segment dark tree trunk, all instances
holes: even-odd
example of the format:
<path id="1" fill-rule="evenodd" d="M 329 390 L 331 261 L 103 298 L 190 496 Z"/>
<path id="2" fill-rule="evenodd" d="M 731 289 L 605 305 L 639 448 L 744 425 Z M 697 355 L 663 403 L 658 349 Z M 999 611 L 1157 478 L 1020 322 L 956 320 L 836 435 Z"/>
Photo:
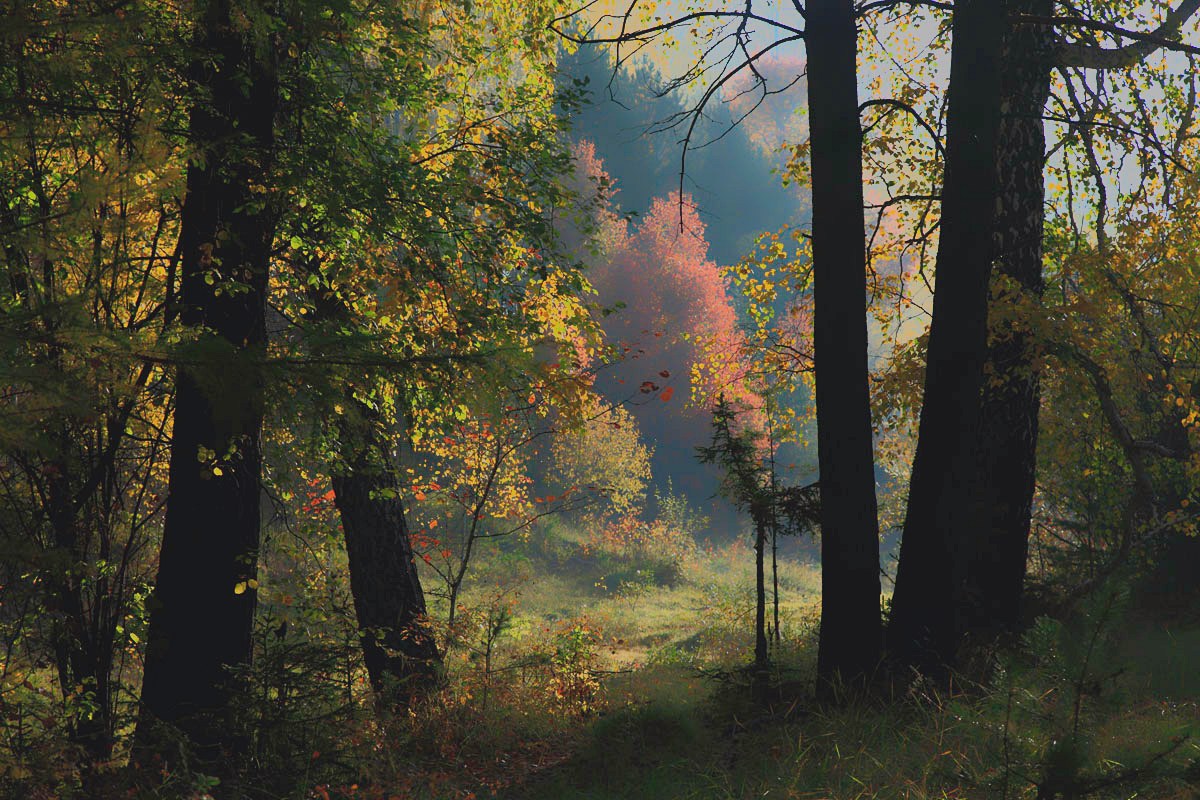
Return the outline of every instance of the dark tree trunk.
<path id="1" fill-rule="evenodd" d="M 755 527 L 756 588 L 754 673 L 752 683 L 752 691 L 757 699 L 765 701 L 769 674 L 769 662 L 768 639 L 766 633 L 766 601 L 765 556 L 767 533 L 767 520 L 765 512 L 760 507 L 752 511 Z"/>
<path id="2" fill-rule="evenodd" d="M 157 580 L 151 607 L 138 738 L 143 746 L 154 747 L 153 724 L 169 723 L 188 737 L 201 764 L 225 775 L 236 745 L 231 700 L 237 686 L 234 671 L 250 662 L 260 521 L 260 433 L 263 415 L 261 362 L 265 343 L 265 300 L 274 221 L 265 195 L 254 187 L 269 186 L 277 96 L 272 55 L 232 16 L 229 0 L 214 0 L 201 6 L 194 77 L 200 94 L 191 112 L 189 133 L 198 156 L 189 164 L 181 228 L 180 320 L 200 337 L 178 369 L 167 506 Z"/>
<path id="3" fill-rule="evenodd" d="M 435 683 L 440 661 L 434 638 L 427 627 L 425 598 L 415 564 L 400 490 L 386 439 L 369 409 L 355 401 L 357 425 L 346 419 L 338 428 L 342 440 L 343 466 L 331 476 L 336 505 L 341 516 L 349 564 L 351 586 L 366 666 L 373 689 L 387 702 L 403 705 Z"/>
<path id="4" fill-rule="evenodd" d="M 822 602 L 818 672 L 823 681 L 858 681 L 874 672 L 881 655 L 880 592 L 877 513 L 868 376 L 867 296 L 860 127 L 857 91 L 857 33 L 852 0 L 814 0 L 808 4 L 806 29 L 812 172 L 814 295 L 814 330 L 822 556 Z"/>
<path id="5" fill-rule="evenodd" d="M 997 190 L 995 159 L 1000 116 L 1001 66 L 1007 3 L 997 0 L 959 0 L 954 7 L 945 169 L 933 315 L 928 347 L 924 397 L 888 636 L 888 651 L 901 670 L 913 668 L 936 678 L 954 663 L 961 624 L 956 603 L 963 578 L 960 542 L 980 532 L 963 529 L 971 506 L 970 483 L 977 439 L 983 366 L 987 355 L 987 316 Z"/>
<path id="6" fill-rule="evenodd" d="M 415 564 L 400 485 L 391 454 L 391 446 L 379 414 L 355 397 L 353 387 L 347 384 L 343 403 L 346 413 L 338 418 L 337 429 L 341 462 L 331 472 L 331 480 L 342 525 L 353 597 L 365 664 L 373 690 L 387 703 L 402 706 L 437 682 L 441 658 L 426 620 L 425 594 Z M 308 293 L 314 308 L 313 322 L 338 328 L 353 325 L 352 314 L 338 294 L 321 285 L 320 262 L 309 263 L 307 275 L 319 281 Z"/>
<path id="7" fill-rule="evenodd" d="M 969 638 L 983 646 L 999 634 L 1015 631 L 1020 622 L 1035 483 L 1040 385 L 1033 333 L 1019 313 L 1008 313 L 1011 306 L 1037 307 L 1043 292 L 1043 255 L 1045 131 L 1042 117 L 1049 94 L 1054 42 L 1053 30 L 1047 26 L 1021 25 L 1011 28 L 1005 47 L 1002 86 L 1002 113 L 997 144 L 998 204 L 994 230 L 995 264 L 999 281 L 993 280 L 991 338 L 983 387 L 972 522 L 967 526 L 972 536 L 967 548 L 965 597 L 961 600 Z M 1012 12 L 1051 17 L 1054 0 L 1011 0 Z"/>
<path id="8" fill-rule="evenodd" d="M 773 521 L 771 531 L 771 558 L 772 586 L 773 618 L 773 640 L 777 646 L 781 642 L 780 621 L 780 609 L 778 562 L 778 524 Z"/>
<path id="9" fill-rule="evenodd" d="M 99 629 L 102 621 L 89 614 L 85 606 L 82 566 L 86 558 L 80 540 L 79 522 L 74 500 L 69 456 L 70 432 L 64 427 L 60 434 L 59 446 L 62 457 L 52 462 L 53 477 L 49 480 L 48 507 L 57 558 L 61 559 L 49 576 L 51 588 L 50 601 L 55 617 L 54 643 L 56 666 L 64 698 L 73 695 L 78 685 L 92 694 L 96 709 L 92 715 L 71 720 L 70 732 L 72 742 L 80 747 L 90 765 L 111 759 L 114 742 L 112 713 L 111 677 L 114 637 Z M 96 602 L 101 602 L 102 593 L 97 591 Z"/>

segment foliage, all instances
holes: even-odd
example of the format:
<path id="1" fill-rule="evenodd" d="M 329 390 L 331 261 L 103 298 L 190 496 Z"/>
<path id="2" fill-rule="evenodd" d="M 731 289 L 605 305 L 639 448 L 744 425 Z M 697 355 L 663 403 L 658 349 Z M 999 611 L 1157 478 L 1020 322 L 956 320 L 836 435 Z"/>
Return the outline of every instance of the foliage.
<path id="1" fill-rule="evenodd" d="M 580 430 L 559 430 L 552 439 L 550 445 L 552 486 L 597 492 L 603 495 L 607 512 L 616 515 L 635 513 L 642 507 L 651 473 L 651 460 L 653 448 L 643 443 L 634 417 L 622 406 L 611 406 L 598 409 L 588 417 Z"/>
<path id="2" fill-rule="evenodd" d="M 607 557 L 617 570 L 616 574 L 603 579 L 605 587 L 617 590 L 625 580 L 646 578 L 658 584 L 669 585 L 679 580 L 694 554 L 696 547 L 691 531 L 677 527 L 668 519 L 659 518 L 648 524 L 634 515 L 626 515 L 595 529 L 585 544 L 585 553 L 596 553 Z"/>
<path id="3" fill-rule="evenodd" d="M 616 214 L 612 196 L 619 191 L 589 143 L 577 147 L 577 172 L 599 188 L 597 245 L 590 277 L 605 315 L 600 321 L 611 348 L 609 367 L 596 373 L 596 389 L 613 404 L 626 404 L 643 435 L 655 443 L 653 465 L 660 484 L 666 473 L 676 474 L 678 488 L 697 505 L 714 493 L 716 475 L 679 467 L 690 460 L 694 447 L 704 441 L 697 436 L 698 426 L 721 392 L 740 399 L 748 398 L 747 373 L 737 315 L 726 283 L 708 253 L 707 229 L 690 197 L 673 194 L 655 199 L 644 216 L 634 224 Z"/>
<path id="4" fill-rule="evenodd" d="M 710 252 L 717 263 L 737 263 L 762 230 L 772 230 L 788 223 L 797 223 L 803 216 L 803 202 L 782 187 L 773 171 L 782 166 L 778 146 L 783 143 L 767 129 L 794 131 L 801 91 L 780 94 L 748 117 L 745 113 L 756 98 L 751 94 L 737 95 L 741 87 L 729 86 L 727 107 L 715 108 L 711 118 L 703 121 L 695 143 L 710 143 L 687 154 L 685 185 L 680 185 L 679 123 L 684 106 L 679 97 L 661 92 L 667 82 L 669 64 L 636 61 L 616 67 L 610 54 L 598 48 L 583 47 L 561 59 L 562 83 L 582 81 L 590 95 L 572 119 L 573 137 L 595 144 L 597 156 L 621 191 L 617 201 L 621 211 L 646 217 L 656 199 L 670 191 L 691 193 L 701 219 L 708 223 Z M 794 61 L 784 59 L 763 69 L 780 77 L 779 87 L 793 81 L 800 71 Z M 737 184 L 756 186 L 753 192 L 729 192 L 726 187 Z"/>

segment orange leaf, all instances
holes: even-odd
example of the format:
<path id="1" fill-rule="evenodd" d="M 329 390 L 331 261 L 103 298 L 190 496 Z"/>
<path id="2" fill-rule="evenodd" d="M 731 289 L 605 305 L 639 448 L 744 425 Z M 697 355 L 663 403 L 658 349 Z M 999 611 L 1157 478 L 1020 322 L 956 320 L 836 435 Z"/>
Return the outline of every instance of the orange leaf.
<path id="1" fill-rule="evenodd" d="M 668 387 L 661 392 L 660 399 L 664 402 L 668 402 L 673 395 L 674 391 L 673 387 Z"/>

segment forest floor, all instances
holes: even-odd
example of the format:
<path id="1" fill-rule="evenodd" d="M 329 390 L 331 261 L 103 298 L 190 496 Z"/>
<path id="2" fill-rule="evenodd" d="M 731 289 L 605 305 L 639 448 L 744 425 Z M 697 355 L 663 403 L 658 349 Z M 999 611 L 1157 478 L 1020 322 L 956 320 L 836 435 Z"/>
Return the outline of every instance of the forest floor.
<path id="1" fill-rule="evenodd" d="M 746 668 L 753 650 L 754 554 L 744 543 L 697 548 L 665 561 L 656 548 L 605 548 L 573 526 L 557 524 L 483 550 L 462 596 L 446 659 L 449 678 L 432 698 L 396 717 L 377 714 L 361 670 L 355 636 L 314 641 L 310 631 L 284 641 L 267 625 L 245 708 L 255 732 L 246 783 L 261 800 L 659 800 L 938 798 L 1133 798 L 1157 800 L 1200 798 L 1200 602 L 1156 604 L 1121 582 L 1084 601 L 1065 619 L 1037 619 L 1020 643 L 999 656 L 986 684 L 958 681 L 952 694 L 918 682 L 898 696 L 821 704 L 813 699 L 820 572 L 793 543 L 780 559 L 780 641 L 772 647 L 772 684 L 766 696 L 752 697 Z M 133 798 L 205 798 L 213 779 L 185 772 L 134 776 L 147 789 Z M 47 781 L 44 791 L 11 797 L 118 797 L 56 788 Z M 341 630 L 318 618 L 311 630 Z"/>
<path id="2" fill-rule="evenodd" d="M 1005 657 L 989 684 L 949 697 L 918 685 L 899 699 L 820 706 L 812 701 L 819 572 L 814 565 L 787 557 L 780 564 L 782 642 L 774 650 L 776 690 L 768 703 L 752 702 L 742 667 L 752 653 L 753 552 L 745 545 L 701 549 L 668 583 L 642 579 L 636 568 L 588 553 L 577 533 L 560 528 L 548 539 L 517 542 L 483 559 L 464 598 L 466 610 L 494 621 L 503 607 L 501 631 L 488 649 L 485 635 L 450 665 L 473 713 L 458 714 L 441 733 L 455 745 L 429 761 L 433 782 L 408 784 L 416 797 L 481 798 L 837 798 L 1078 797 L 1198 798 L 1200 790 L 1200 615 L 1176 610 L 1168 620 L 1148 613 L 1124 594 L 1090 601 L 1068 621 L 1040 620 L 1026 638 L 1021 653 Z M 530 676 L 530 664 L 548 667 L 549 682 Z"/>

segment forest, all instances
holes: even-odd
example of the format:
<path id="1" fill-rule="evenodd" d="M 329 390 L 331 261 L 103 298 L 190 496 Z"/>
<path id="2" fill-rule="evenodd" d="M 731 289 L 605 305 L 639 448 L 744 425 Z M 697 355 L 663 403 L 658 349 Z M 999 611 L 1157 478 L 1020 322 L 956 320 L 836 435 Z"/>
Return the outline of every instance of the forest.
<path id="1" fill-rule="evenodd" d="M 41 800 L 932 799 L 1200 799 L 1200 0 L 418 0 L 0 0 L 0 798 Z"/>

